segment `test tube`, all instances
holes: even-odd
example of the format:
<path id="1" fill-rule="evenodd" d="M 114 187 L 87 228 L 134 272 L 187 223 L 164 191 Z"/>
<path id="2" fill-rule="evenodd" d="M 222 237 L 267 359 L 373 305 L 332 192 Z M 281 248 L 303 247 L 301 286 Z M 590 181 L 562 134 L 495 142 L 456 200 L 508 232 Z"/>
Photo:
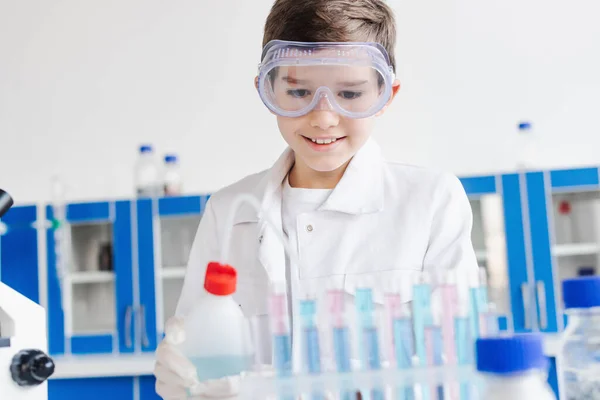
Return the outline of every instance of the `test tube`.
<path id="1" fill-rule="evenodd" d="M 337 372 L 342 373 L 351 372 L 351 357 L 350 336 L 349 329 L 346 317 L 345 300 L 345 291 L 338 289 L 332 289 L 328 291 L 329 311 L 332 329 L 332 339 L 334 356 Z M 341 399 L 346 400 L 354 400 L 353 392 L 345 391 L 341 393 Z"/>
<path id="2" fill-rule="evenodd" d="M 300 317 L 301 317 L 304 351 L 304 362 L 307 372 L 311 374 L 317 374 L 321 373 L 321 366 L 319 340 L 319 334 L 316 322 L 316 302 L 314 299 L 300 300 Z"/>
<path id="3" fill-rule="evenodd" d="M 486 307 L 488 300 L 487 275 L 486 268 L 480 267 L 478 271 L 478 276 L 477 283 L 469 289 L 470 310 L 471 318 L 470 326 L 472 339 L 480 336 L 480 321 L 479 314 L 486 311 Z"/>
<path id="4" fill-rule="evenodd" d="M 489 336 L 493 336 L 498 334 L 500 330 L 498 320 L 498 314 L 496 310 L 495 304 L 489 302 L 486 306 L 486 310 L 479 313 L 480 337 Z"/>
<path id="5" fill-rule="evenodd" d="M 456 356 L 455 323 L 455 316 L 457 315 L 458 301 L 458 293 L 456 285 L 456 279 L 453 271 L 449 271 L 446 276 L 443 282 L 439 287 L 441 298 L 443 305 L 443 312 L 441 312 L 441 323 L 443 342 L 443 352 L 445 360 L 447 364 L 454 365 L 457 363 Z"/>
<path id="6" fill-rule="evenodd" d="M 344 299 L 345 293 L 341 290 L 334 289 L 328 292 L 330 316 L 332 327 L 332 339 L 336 368 L 338 372 L 351 372 L 351 353 L 349 328 L 346 320 Z"/>
<path id="7" fill-rule="evenodd" d="M 415 345 L 417 357 L 421 366 L 427 365 L 427 355 L 425 341 L 425 327 L 432 325 L 431 293 L 432 291 L 430 275 L 426 272 L 423 272 L 417 276 L 413 286 L 413 297 L 412 306 L 415 341 Z"/>
<path id="8" fill-rule="evenodd" d="M 443 352 L 442 329 L 440 325 L 433 325 L 425 327 L 425 340 L 427 351 L 427 359 L 428 365 L 434 367 L 443 365 L 442 350 Z M 444 400 L 444 389 L 443 384 L 439 385 L 432 385 L 430 388 L 430 398 L 433 399 Z"/>
<path id="9" fill-rule="evenodd" d="M 322 372 L 321 363 L 321 358 L 319 342 L 319 334 L 316 322 L 316 315 L 317 309 L 316 304 L 316 300 L 312 299 L 300 300 L 300 316 L 302 327 L 302 338 L 304 362 L 306 370 L 309 374 L 319 374 Z M 324 395 L 316 392 L 311 395 L 314 400 L 320 400 L 324 399 Z"/>
<path id="10" fill-rule="evenodd" d="M 271 287 L 271 292 L 269 298 L 270 326 L 272 338 L 272 343 L 273 349 L 272 353 L 273 357 L 273 366 L 278 377 L 283 378 L 292 376 L 292 355 L 291 334 L 289 314 L 287 304 L 286 283 L 274 283 Z M 282 395 L 280 400 L 293 400 L 296 398 L 292 395 Z"/>
<path id="11" fill-rule="evenodd" d="M 292 363 L 291 335 L 290 328 L 290 324 L 287 306 L 285 287 L 285 283 L 281 284 L 274 284 L 272 288 L 269 301 L 270 315 L 270 325 L 273 342 L 273 364 L 277 374 L 281 377 L 285 377 L 291 375 Z"/>
<path id="12" fill-rule="evenodd" d="M 357 288 L 355 293 L 356 311 L 359 327 L 359 334 L 361 361 L 364 368 L 371 370 L 377 370 L 381 369 L 381 363 L 378 330 L 375 321 L 375 314 L 372 289 L 368 288 Z M 375 400 L 384 400 L 384 394 L 383 389 L 375 388 L 371 392 L 371 397 Z"/>
<path id="13" fill-rule="evenodd" d="M 392 330 L 393 344 L 391 348 L 392 353 L 389 360 L 395 359 L 398 369 L 404 370 L 412 368 L 413 364 L 412 361 L 414 354 L 414 343 L 413 326 L 410 305 L 407 303 L 402 304 L 402 300 L 399 294 L 390 293 L 386 297 L 386 304 L 391 322 Z M 415 400 L 415 393 L 413 387 L 400 387 L 396 389 L 396 396 L 397 400 Z"/>
<path id="14" fill-rule="evenodd" d="M 463 304 L 459 303 L 459 305 L 455 319 L 455 334 L 456 344 L 457 364 L 461 366 L 468 365 L 473 362 L 473 354 L 474 340 L 471 334 L 469 307 Z M 461 382 L 459 392 L 459 400 L 469 400 L 470 396 L 470 387 L 468 382 Z"/>

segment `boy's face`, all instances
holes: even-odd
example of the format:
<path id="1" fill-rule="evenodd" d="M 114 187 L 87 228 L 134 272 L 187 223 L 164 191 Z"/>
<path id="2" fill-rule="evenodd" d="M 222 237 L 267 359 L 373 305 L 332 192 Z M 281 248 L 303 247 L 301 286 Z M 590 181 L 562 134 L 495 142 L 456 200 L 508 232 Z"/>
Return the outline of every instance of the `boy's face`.
<path id="1" fill-rule="evenodd" d="M 284 139 L 295 153 L 297 163 L 302 163 L 314 171 L 323 172 L 333 171 L 345 165 L 367 141 L 373 130 L 376 116 L 383 114 L 399 89 L 399 81 L 394 81 L 392 95 L 384 108 L 374 116 L 360 119 L 354 119 L 341 115 L 334 110 L 327 97 L 319 98 L 316 108 L 304 116 L 290 118 L 277 115 L 278 126 Z M 312 101 L 316 91 L 321 87 L 329 88 L 328 96 L 346 111 L 366 111 L 381 95 L 382 89 L 377 72 L 368 67 L 324 66 L 311 66 L 309 67 L 280 67 L 273 79 L 273 96 L 280 108 L 290 110 L 301 108 Z"/>

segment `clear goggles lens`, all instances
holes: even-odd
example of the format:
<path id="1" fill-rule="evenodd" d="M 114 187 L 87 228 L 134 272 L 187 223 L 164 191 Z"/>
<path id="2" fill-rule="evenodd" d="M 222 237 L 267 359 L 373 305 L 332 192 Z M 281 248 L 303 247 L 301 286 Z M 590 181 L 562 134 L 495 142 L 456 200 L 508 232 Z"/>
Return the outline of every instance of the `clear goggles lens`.
<path id="1" fill-rule="evenodd" d="M 265 105 L 275 113 L 287 117 L 298 117 L 314 110 L 327 110 L 336 112 L 351 118 L 364 118 L 374 115 L 384 107 L 391 95 L 391 87 L 394 78 L 385 51 L 381 46 L 364 43 L 294 43 L 277 41 L 266 46 L 262 63 L 259 68 L 259 93 Z"/>

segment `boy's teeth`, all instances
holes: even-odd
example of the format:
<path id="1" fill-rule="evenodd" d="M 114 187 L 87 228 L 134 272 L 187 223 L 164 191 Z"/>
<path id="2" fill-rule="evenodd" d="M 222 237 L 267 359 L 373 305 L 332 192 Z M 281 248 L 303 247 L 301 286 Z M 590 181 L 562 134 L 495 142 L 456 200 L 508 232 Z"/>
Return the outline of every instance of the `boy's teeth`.
<path id="1" fill-rule="evenodd" d="M 311 141 L 318 144 L 329 144 L 334 142 L 338 139 L 334 138 L 322 139 L 315 139 L 311 138 Z"/>

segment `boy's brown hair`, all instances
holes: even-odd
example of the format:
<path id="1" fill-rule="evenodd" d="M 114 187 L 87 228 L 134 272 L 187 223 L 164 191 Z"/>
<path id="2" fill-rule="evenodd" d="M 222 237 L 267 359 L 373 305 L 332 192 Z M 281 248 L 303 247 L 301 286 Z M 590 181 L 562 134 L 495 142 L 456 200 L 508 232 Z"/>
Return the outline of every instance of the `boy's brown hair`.
<path id="1" fill-rule="evenodd" d="M 395 57 L 396 27 L 393 12 L 383 0 L 276 0 L 267 18 L 264 29 L 263 48 L 270 40 L 282 40 L 308 42 L 375 42 L 381 44 L 388 53 L 392 67 L 396 71 Z"/>

